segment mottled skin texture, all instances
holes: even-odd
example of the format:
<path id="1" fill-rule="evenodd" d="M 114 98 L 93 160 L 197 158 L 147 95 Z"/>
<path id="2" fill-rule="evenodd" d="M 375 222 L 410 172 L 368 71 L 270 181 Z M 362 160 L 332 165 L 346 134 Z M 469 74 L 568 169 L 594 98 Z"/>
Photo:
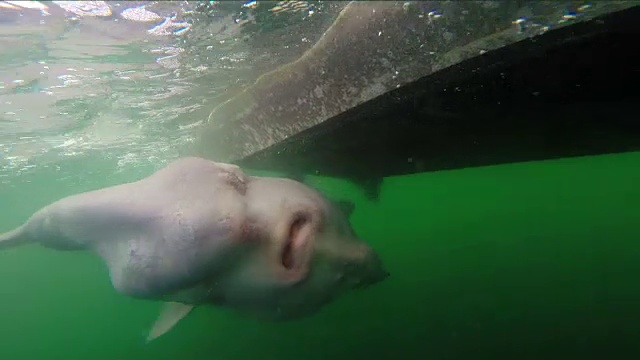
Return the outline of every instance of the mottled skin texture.
<path id="1" fill-rule="evenodd" d="M 346 218 L 333 203 L 302 183 L 287 179 L 248 176 L 235 166 L 188 156 L 175 161 L 144 179 L 134 182 L 79 194 L 62 199 L 39 210 L 22 227 L 0 235 L 0 248 L 30 243 L 37 243 L 56 250 L 87 250 L 97 253 L 108 266 L 113 287 L 126 296 L 195 305 L 210 304 L 229 307 L 259 317 L 273 319 L 290 319 L 312 314 L 346 290 L 379 282 L 389 276 L 374 251 L 355 236 Z"/>

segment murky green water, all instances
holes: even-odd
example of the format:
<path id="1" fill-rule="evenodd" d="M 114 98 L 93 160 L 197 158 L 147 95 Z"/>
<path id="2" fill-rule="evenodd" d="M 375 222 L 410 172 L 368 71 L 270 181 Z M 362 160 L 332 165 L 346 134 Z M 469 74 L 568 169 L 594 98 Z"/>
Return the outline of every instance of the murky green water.
<path id="1" fill-rule="evenodd" d="M 33 246 L 0 252 L 1 337 L 0 358 L 5 359 L 265 359 L 437 359 L 533 359 L 554 354 L 561 358 L 605 358 L 617 350 L 638 350 L 638 285 L 640 247 L 637 205 L 640 201 L 640 153 L 621 154 L 441 172 L 385 179 L 379 202 L 368 202 L 356 186 L 334 179 L 313 179 L 313 184 L 335 199 L 355 199 L 357 206 L 352 219 L 357 233 L 375 246 L 393 275 L 382 284 L 346 295 L 314 317 L 291 323 L 264 323 L 216 308 L 201 308 L 156 342 L 144 345 L 145 336 L 158 311 L 160 304 L 126 298 L 112 290 L 105 267 L 97 258 L 83 253 L 57 253 Z M 16 188 L 1 190 L 0 229 L 8 229 L 22 222 L 33 210 L 59 197 L 144 176 L 146 169 L 139 174 L 124 174 L 105 183 L 104 176 L 89 178 L 80 186 L 72 185 L 43 172 Z M 76 170 L 80 172 L 93 166 L 79 161 Z"/>

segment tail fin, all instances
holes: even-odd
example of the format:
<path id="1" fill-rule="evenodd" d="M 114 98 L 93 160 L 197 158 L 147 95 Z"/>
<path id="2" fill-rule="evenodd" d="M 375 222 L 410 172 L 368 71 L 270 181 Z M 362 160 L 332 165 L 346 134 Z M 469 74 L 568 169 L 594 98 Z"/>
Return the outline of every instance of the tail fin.
<path id="1" fill-rule="evenodd" d="M 1 250 L 17 246 L 27 242 L 27 240 L 23 230 L 23 226 L 20 227 L 5 233 L 0 234 L 0 250 Z"/>

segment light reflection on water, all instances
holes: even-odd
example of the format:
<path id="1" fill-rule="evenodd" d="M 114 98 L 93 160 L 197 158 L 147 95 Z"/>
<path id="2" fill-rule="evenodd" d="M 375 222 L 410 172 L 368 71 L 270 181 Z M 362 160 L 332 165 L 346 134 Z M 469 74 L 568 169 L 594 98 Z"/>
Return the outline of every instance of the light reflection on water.
<path id="1" fill-rule="evenodd" d="M 188 117 L 205 105 L 209 94 L 195 91 L 187 73 L 180 66 L 178 55 L 182 52 L 180 36 L 191 28 L 179 18 L 186 9 L 184 1 L 157 5 L 158 13 L 147 10 L 144 5 L 152 2 L 58 2 L 45 4 L 37 2 L 0 2 L 0 46 L 3 50 L 0 57 L 0 171 L 6 179 L 7 174 L 18 174 L 69 157 L 104 156 L 106 150 L 120 168 L 145 162 L 174 157 L 178 147 L 190 140 L 189 131 L 199 116 Z"/>
<path id="2" fill-rule="evenodd" d="M 198 2 L 188 1 L 153 2 L 149 1 L 78 1 L 28 2 L 0 1 L 0 183 L 20 179 L 17 175 L 71 159 L 112 159 L 112 172 L 151 164 L 157 167 L 188 149 L 198 129 L 215 105 L 230 98 L 263 74 L 281 65 L 295 60 L 315 43 L 347 2 L 259 2 L 270 7 L 265 15 L 282 20 L 284 13 L 296 14 L 298 23 L 294 29 L 288 19 L 286 25 L 248 33 L 247 28 L 256 29 L 250 11 L 260 6 L 254 1 L 214 2 L 219 6 L 206 15 L 206 26 L 198 28 L 193 11 Z M 495 22 L 496 29 L 511 26 L 513 31 L 526 32 L 533 29 L 535 33 L 575 21 L 590 13 L 629 2 L 555 2 L 553 7 L 544 2 L 529 2 L 517 8 L 504 2 L 424 2 L 404 2 L 401 8 L 418 13 L 411 21 L 445 24 L 448 19 L 468 17 L 469 29 L 484 22 L 474 18 L 465 7 L 472 3 L 504 23 Z M 435 57 L 448 55 L 429 50 L 437 42 L 427 38 L 419 47 Z M 439 26 L 440 42 L 453 41 L 455 31 Z M 458 32 L 471 40 L 473 33 L 465 29 Z M 353 49 L 353 54 L 339 54 L 335 56 L 359 56 L 358 49 Z M 379 62 L 388 61 L 382 51 Z M 384 29 L 373 29 L 381 36 Z"/>
<path id="3" fill-rule="evenodd" d="M 20 177 L 41 167 L 57 168 L 61 162 L 102 159 L 112 159 L 110 172 L 152 165 L 157 166 L 176 157 L 189 146 L 197 129 L 217 101 L 222 101 L 253 81 L 262 72 L 298 56 L 309 46 L 293 36 L 293 46 L 285 44 L 286 51 L 272 51 L 282 43 L 274 42 L 260 52 L 243 42 L 240 27 L 251 19 L 250 14 L 238 19 L 244 9 L 255 7 L 251 2 L 239 1 L 218 4 L 213 17 L 207 18 L 207 29 L 189 42 L 185 36 L 191 34 L 193 20 L 187 21 L 198 3 L 191 1 L 78 1 L 28 2 L 0 1 L 0 176 L 0 182 L 21 181 Z M 285 11 L 299 13 L 307 9 L 305 2 L 292 2 L 284 7 L 275 2 L 273 14 Z M 346 2 L 331 6 L 342 7 Z"/>

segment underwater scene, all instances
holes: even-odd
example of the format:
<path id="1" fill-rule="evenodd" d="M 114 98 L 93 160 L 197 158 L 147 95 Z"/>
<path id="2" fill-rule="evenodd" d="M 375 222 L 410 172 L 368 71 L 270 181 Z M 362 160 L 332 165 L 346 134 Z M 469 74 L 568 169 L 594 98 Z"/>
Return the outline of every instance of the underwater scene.
<path id="1" fill-rule="evenodd" d="M 221 359 L 634 359 L 640 351 L 640 146 L 640 133 L 627 137 L 638 140 L 625 151 L 446 169 L 398 174 L 383 167 L 374 174 L 384 174 L 373 197 L 361 181 L 332 175 L 331 164 L 318 164 L 317 172 L 298 176 L 264 166 L 259 169 L 234 165 L 330 118 L 447 67 L 484 52 L 616 11 L 638 8 L 638 1 L 464 1 L 351 2 L 341 1 L 0 1 L 0 359 L 22 360 L 49 359 Z"/>

